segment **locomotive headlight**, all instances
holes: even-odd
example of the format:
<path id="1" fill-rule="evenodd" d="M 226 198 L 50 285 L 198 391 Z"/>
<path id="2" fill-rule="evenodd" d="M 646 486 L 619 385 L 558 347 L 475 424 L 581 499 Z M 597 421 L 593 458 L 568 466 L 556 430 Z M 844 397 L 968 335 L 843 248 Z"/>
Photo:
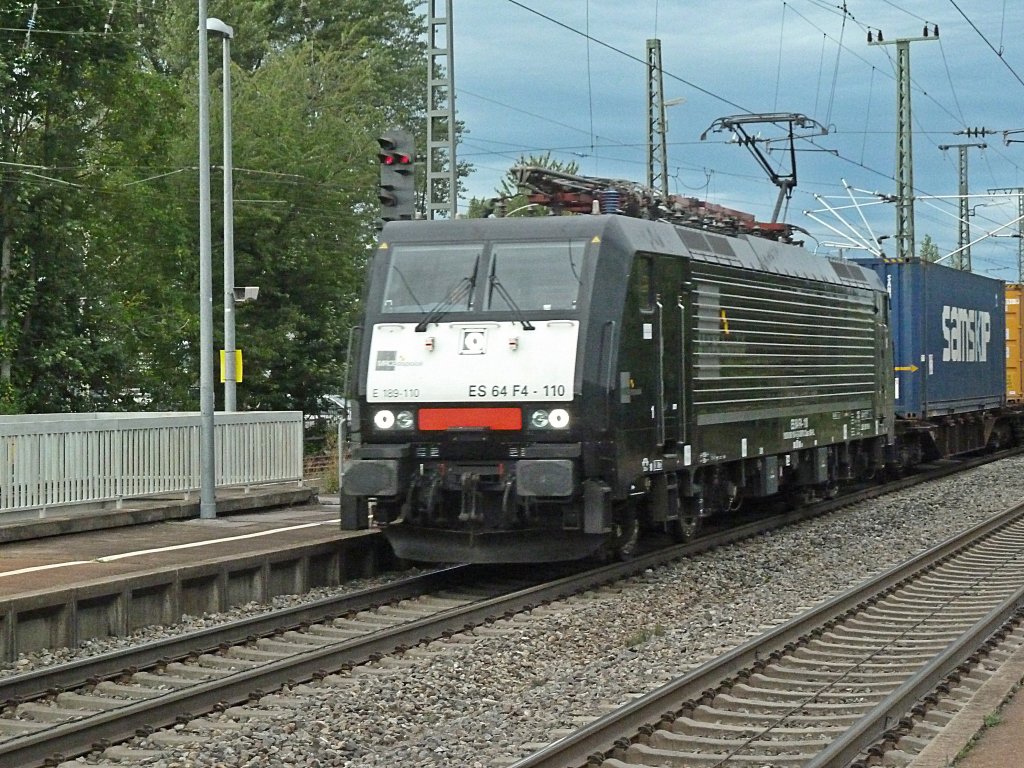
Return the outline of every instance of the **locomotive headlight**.
<path id="1" fill-rule="evenodd" d="M 410 430 L 414 428 L 415 422 L 415 416 L 413 411 L 409 410 L 401 410 L 396 413 L 387 409 L 383 409 L 376 412 L 373 418 L 375 427 L 379 430 L 384 431 L 395 429 L 404 430 Z"/>
<path id="2" fill-rule="evenodd" d="M 564 429 L 569 426 L 570 418 L 568 413 L 565 409 L 559 408 L 551 410 L 548 416 L 550 426 L 555 429 Z"/>
<path id="3" fill-rule="evenodd" d="M 545 409 L 539 409 L 531 412 L 529 419 L 532 427 L 536 429 L 564 429 L 568 428 L 570 421 L 569 413 L 564 409 L 560 408 L 556 408 L 549 411 Z"/>

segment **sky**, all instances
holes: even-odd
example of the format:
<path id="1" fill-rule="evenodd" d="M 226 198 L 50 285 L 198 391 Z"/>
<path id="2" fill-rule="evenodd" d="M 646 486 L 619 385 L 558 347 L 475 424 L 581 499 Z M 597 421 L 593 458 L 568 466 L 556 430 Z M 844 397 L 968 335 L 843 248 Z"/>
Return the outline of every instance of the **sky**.
<path id="1" fill-rule="evenodd" d="M 895 255 L 896 207 L 880 197 L 896 193 L 896 45 L 868 45 L 868 32 L 887 41 L 921 37 L 927 23 L 930 40 L 909 43 L 916 245 L 929 235 L 943 258 L 958 246 L 959 149 L 942 145 L 987 144 L 967 149 L 971 240 L 995 233 L 970 247 L 973 271 L 1016 282 L 1019 274 L 1018 195 L 988 191 L 1024 186 L 1024 4 L 1017 0 L 665 0 L 456 0 L 452 17 L 456 116 L 466 128 L 457 149 L 458 160 L 474 166 L 458 206 L 463 214 L 471 197 L 493 197 L 507 172 L 521 157 L 547 154 L 563 163 L 576 162 L 582 175 L 647 181 L 647 39 L 661 40 L 664 98 L 680 102 L 666 109 L 670 192 L 699 198 L 771 220 L 778 192 L 749 149 L 730 140 L 730 131 L 708 131 L 720 118 L 755 113 L 800 113 L 829 131 L 797 142 L 797 186 L 779 218 L 809 231 L 805 246 L 819 253 L 857 257 L 866 252 L 849 248 L 859 239 L 881 240 L 887 256 Z M 778 174 L 791 172 L 784 142 L 760 145 Z M 767 124 L 748 126 L 749 133 L 765 139 L 784 137 L 784 128 Z M 983 137 L 963 132 L 983 127 Z M 930 33 L 938 25 L 938 41 Z"/>

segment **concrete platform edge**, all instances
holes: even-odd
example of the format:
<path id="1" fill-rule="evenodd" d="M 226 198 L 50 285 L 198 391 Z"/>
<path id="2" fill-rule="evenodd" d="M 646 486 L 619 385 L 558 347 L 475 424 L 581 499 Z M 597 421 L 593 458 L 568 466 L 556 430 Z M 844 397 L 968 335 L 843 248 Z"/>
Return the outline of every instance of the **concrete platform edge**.
<path id="1" fill-rule="evenodd" d="M 989 680 L 984 683 L 970 700 L 940 733 L 911 762 L 907 768 L 946 768 L 953 765 L 960 752 L 971 743 L 983 728 L 987 716 L 999 710 L 1011 697 L 1024 678 L 1024 646 L 1020 646 Z"/>
<path id="2" fill-rule="evenodd" d="M 377 575 L 383 567 L 393 567 L 391 554 L 382 536 L 372 531 L 348 533 L 330 527 L 318 534 L 318 541 L 292 541 L 239 550 L 232 544 L 220 545 L 219 552 L 204 553 L 197 549 L 187 562 L 145 566 L 130 573 L 99 575 L 89 580 L 25 591 L 0 599 L 0 663 L 16 661 L 20 655 L 55 648 L 77 648 L 86 640 L 115 636 L 124 637 L 141 628 L 156 625 L 173 626 L 188 616 L 195 617 L 219 613 L 247 603 L 269 604 L 276 596 L 303 594 L 317 588 L 335 587 L 350 580 Z"/>

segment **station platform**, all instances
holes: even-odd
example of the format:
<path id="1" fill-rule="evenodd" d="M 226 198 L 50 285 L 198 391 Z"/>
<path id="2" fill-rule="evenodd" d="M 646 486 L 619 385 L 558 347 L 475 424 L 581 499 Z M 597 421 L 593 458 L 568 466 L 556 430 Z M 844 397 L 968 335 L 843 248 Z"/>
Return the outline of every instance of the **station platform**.
<path id="1" fill-rule="evenodd" d="M 54 536 L 157 522 L 198 518 L 200 513 L 199 493 L 186 494 L 169 494 L 127 499 L 120 503 L 109 502 L 59 506 L 35 510 L 0 513 L 0 543 L 31 540 Z M 309 503 L 319 498 L 316 484 L 289 482 L 217 489 L 216 495 L 217 515 L 230 515 L 242 512 Z"/>
<path id="2" fill-rule="evenodd" d="M 910 768 L 1024 768 L 1024 692 L 1020 689 L 1024 681 L 1024 644 L 1020 646 L 1005 659 L 996 672 L 979 687 L 971 699 L 946 726 L 909 764 Z"/>
<path id="3" fill-rule="evenodd" d="M 18 655 L 55 647 L 75 647 L 94 637 L 123 636 L 146 625 L 179 623 L 183 615 L 200 616 L 251 602 L 267 603 L 280 594 L 298 594 L 376 573 L 394 563 L 388 547 L 377 531 L 341 531 L 338 497 L 320 499 L 315 487 L 292 484 L 217 491 L 215 519 L 199 519 L 199 499 L 152 499 L 115 509 L 55 509 L 31 518 L 0 520 L 0 663 L 17 661 Z"/>
<path id="4" fill-rule="evenodd" d="M 964 756 L 954 764 L 959 768 L 1011 768 L 1024 766 L 1024 694 L 1019 691 L 1003 707 L 993 714 L 993 723 L 977 734 L 976 740 L 965 752 Z"/>

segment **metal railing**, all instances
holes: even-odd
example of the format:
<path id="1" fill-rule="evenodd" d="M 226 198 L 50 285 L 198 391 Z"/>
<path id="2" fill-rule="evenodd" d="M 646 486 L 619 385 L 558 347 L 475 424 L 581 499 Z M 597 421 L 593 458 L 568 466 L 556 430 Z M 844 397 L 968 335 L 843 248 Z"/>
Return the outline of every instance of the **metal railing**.
<path id="1" fill-rule="evenodd" d="M 77 504 L 120 501 L 128 498 L 197 491 L 200 486 L 199 438 L 201 417 L 197 412 L 165 413 L 103 413 L 0 416 L 0 513 Z M 301 411 L 216 413 L 215 418 L 215 483 L 217 487 L 240 486 L 302 480 L 303 430 Z"/>

